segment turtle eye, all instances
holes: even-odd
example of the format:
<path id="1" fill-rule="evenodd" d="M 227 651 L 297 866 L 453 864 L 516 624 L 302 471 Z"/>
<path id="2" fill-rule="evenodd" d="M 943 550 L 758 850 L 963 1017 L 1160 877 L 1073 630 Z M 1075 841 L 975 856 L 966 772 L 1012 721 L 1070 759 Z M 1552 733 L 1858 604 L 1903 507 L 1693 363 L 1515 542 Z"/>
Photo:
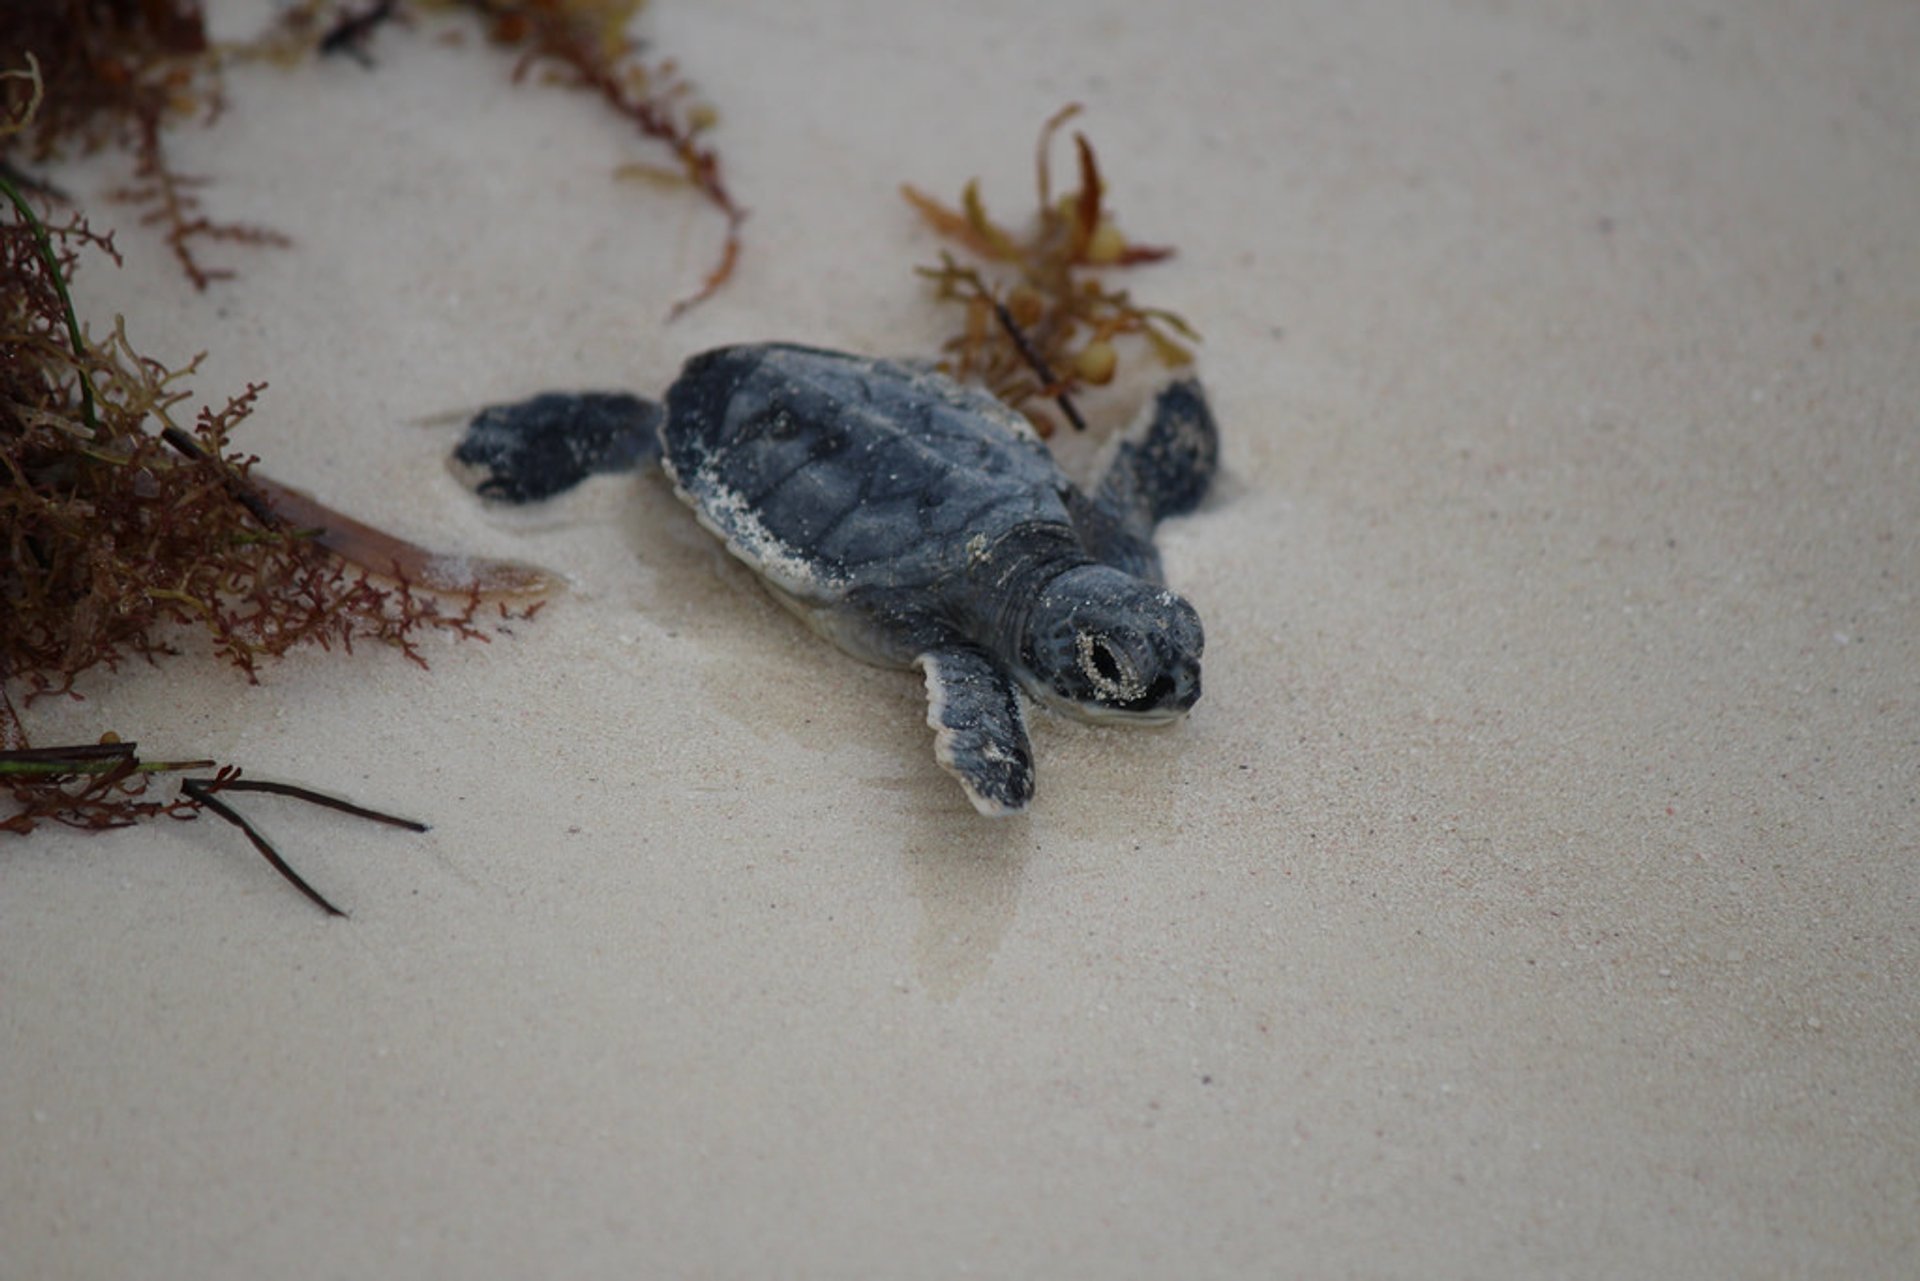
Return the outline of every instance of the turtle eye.
<path id="1" fill-rule="evenodd" d="M 1141 691 L 1142 681 L 1122 652 L 1101 637 L 1083 631 L 1076 637 L 1080 670 L 1100 697 L 1113 702 L 1125 702 L 1138 697 Z"/>

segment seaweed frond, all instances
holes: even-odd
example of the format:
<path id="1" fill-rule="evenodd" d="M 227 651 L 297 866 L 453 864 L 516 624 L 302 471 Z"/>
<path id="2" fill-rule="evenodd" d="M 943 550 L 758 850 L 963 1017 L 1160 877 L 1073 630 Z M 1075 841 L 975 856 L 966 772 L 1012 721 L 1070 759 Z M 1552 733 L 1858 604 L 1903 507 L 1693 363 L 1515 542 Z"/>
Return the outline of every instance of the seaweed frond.
<path id="1" fill-rule="evenodd" d="M 4 693 L 8 684 L 25 689 L 27 700 L 71 691 L 80 673 L 173 652 L 171 637 L 182 628 L 203 630 L 216 653 L 256 680 L 259 661 L 302 645 L 351 648 L 358 639 L 389 643 L 424 666 L 416 641 L 426 629 L 479 637 L 478 612 L 486 595 L 537 595 L 554 584 L 525 567 L 439 557 L 345 518 L 254 472 L 257 459 L 232 447 L 231 433 L 253 411 L 264 384 L 252 384 L 217 408 L 203 406 L 189 425 L 179 419 L 198 360 L 174 369 L 138 352 L 118 318 L 109 334 L 92 336 L 74 314 L 65 283 L 81 250 L 94 249 L 118 259 L 110 242 L 77 214 L 48 226 L 9 179 L 0 174 L 0 420 L 0 596 L 0 743 L 24 748 L 26 736 Z M 94 782 L 102 805 L 117 785 Z"/>
<path id="2" fill-rule="evenodd" d="M 712 296 L 733 274 L 741 249 L 741 230 L 746 214 L 725 183 L 718 153 L 701 138 L 718 120 L 711 106 L 693 100 L 692 87 L 670 59 L 649 67 L 642 59 L 640 46 L 627 34 L 629 21 L 645 0 L 524 0 L 516 4 L 493 0 L 469 0 L 490 19 L 492 39 L 522 51 L 513 76 L 519 80 L 538 67 L 561 81 L 597 94 L 615 112 L 632 123 L 642 135 L 668 149 L 683 179 L 725 218 L 725 238 L 719 255 L 696 292 L 675 302 L 669 320 Z"/>
<path id="3" fill-rule="evenodd" d="M 0 139 L 0 170 L 27 186 L 19 160 L 42 166 L 69 151 L 116 146 L 133 155 L 134 175 L 112 195 L 140 207 L 144 223 L 157 225 L 185 275 L 199 290 L 234 273 L 202 260 L 207 245 L 287 246 L 288 238 L 272 228 L 211 218 L 201 200 L 205 178 L 176 172 L 166 154 L 166 128 L 180 117 L 215 118 L 225 106 L 219 71 L 225 60 L 264 59 L 286 66 L 317 55 L 344 53 L 372 65 L 366 48 L 382 25 L 409 22 L 416 10 L 464 9 L 479 20 L 491 41 L 516 53 L 515 81 L 534 73 L 595 94 L 673 158 L 671 173 L 725 217 L 725 239 L 698 290 L 674 305 L 673 316 L 714 294 L 731 277 L 742 249 L 741 231 L 746 215 L 725 181 L 718 152 L 703 139 L 718 119 L 670 60 L 649 64 L 627 28 L 644 0 L 297 0 L 284 11 L 274 29 L 256 40 L 217 49 L 210 44 L 199 0 L 30 0 L 0 7 L 0 49 L 36 56 L 41 70 L 32 87 L 0 78 L 0 114 L 32 124 Z M 45 103 L 27 102 L 44 90 Z"/>
<path id="4" fill-rule="evenodd" d="M 981 383 L 1003 400 L 1027 413 L 1044 436 L 1054 428 L 1051 417 L 1030 401 L 1053 398 L 1073 424 L 1082 426 L 1070 396 L 1080 388 L 1108 384 L 1118 372 L 1124 341 L 1137 337 L 1169 368 L 1189 364 L 1198 335 L 1177 313 L 1137 304 L 1128 292 L 1106 288 L 1098 273 L 1164 260 L 1174 249 L 1130 241 L 1105 207 L 1105 184 L 1093 146 L 1082 133 L 1074 133 L 1078 188 L 1055 199 L 1051 171 L 1051 148 L 1058 131 L 1082 109 L 1072 103 L 1044 122 L 1035 159 L 1038 213 L 1030 231 L 1021 236 L 989 216 L 976 179 L 965 184 L 958 207 L 950 206 L 907 184 L 900 193 L 932 229 L 997 270 L 991 276 L 942 252 L 940 265 L 915 269 L 934 285 L 938 299 L 958 303 L 965 310 L 962 330 L 944 343 L 944 368 L 955 376 Z"/>
<path id="5" fill-rule="evenodd" d="M 165 152 L 165 126 L 175 118 L 198 115 L 211 120 L 224 107 L 216 59 L 212 56 L 200 5 L 194 0 L 31 0 L 0 9 L 0 49 L 22 51 L 35 67 L 30 88 L 18 70 L 0 84 L 0 108 L 14 124 L 0 140 L 0 164 L 18 173 L 17 158 L 41 166 L 76 148 L 85 152 L 116 145 L 133 155 L 133 180 L 112 194 L 143 209 L 141 221 L 158 226 L 183 272 L 199 290 L 233 273 L 204 263 L 199 252 L 208 243 L 285 246 L 288 238 L 266 227 L 213 220 L 198 195 L 206 180 L 174 171 Z"/>
<path id="6" fill-rule="evenodd" d="M 23 836 L 47 821 L 92 831 L 209 813 L 236 827 L 281 875 L 327 913 L 340 915 L 219 792 L 270 792 L 419 831 L 422 826 L 287 784 L 241 780 L 239 769 L 206 760 L 147 761 L 112 733 L 95 744 L 35 749 L 8 690 L 23 686 L 28 702 L 48 694 L 72 694 L 77 677 L 94 667 L 173 652 L 170 634 L 197 627 L 209 635 L 214 650 L 255 680 L 259 661 L 305 644 L 351 648 L 356 638 L 388 641 L 424 667 L 415 639 L 426 628 L 485 640 L 476 617 L 486 595 L 537 596 L 556 585 L 538 570 L 496 562 L 440 557 L 341 515 L 253 471 L 256 459 L 232 449 L 230 434 L 252 411 L 265 384 L 252 384 L 218 409 L 202 408 L 190 427 L 177 420 L 199 358 L 173 369 L 138 352 L 119 317 L 105 336 L 90 335 L 74 310 L 67 282 L 84 250 L 120 261 L 110 236 L 97 234 L 77 212 L 48 226 L 0 155 L 0 579 L 0 831 Z M 40 61 L 29 51 L 23 68 L 0 68 L 0 145 L 26 134 L 47 102 Z M 174 247 L 191 273 L 199 269 L 184 245 L 194 234 L 218 235 L 180 214 L 190 205 L 162 196 L 181 234 Z M 155 774 L 216 768 L 214 776 L 183 779 L 173 799 L 153 798 L 147 788 Z M 502 619 L 528 617 L 541 602 L 515 611 L 499 603 Z"/>
<path id="7" fill-rule="evenodd" d="M 367 47 L 374 32 L 387 23 L 408 21 L 414 11 L 454 9 L 471 13 L 482 25 L 489 42 L 516 55 L 511 79 L 518 84 L 532 77 L 596 95 L 646 139 L 666 149 L 672 165 L 629 162 L 615 167 L 616 176 L 662 180 L 692 189 L 725 218 L 722 248 L 696 291 L 673 304 L 669 320 L 711 297 L 731 278 L 742 250 L 742 228 L 747 215 L 728 188 L 718 151 L 704 140 L 719 118 L 712 106 L 702 101 L 671 59 L 648 62 L 642 43 L 630 35 L 630 26 L 645 0 L 401 0 L 302 0 L 283 16 L 279 34 L 249 48 L 282 62 L 295 60 L 307 52 L 341 52 L 370 63 Z"/>
<path id="8" fill-rule="evenodd" d="M 157 816 L 185 817 L 193 807 L 188 800 L 163 801 L 146 797 L 148 781 L 155 772 L 213 768 L 212 760 L 148 762 L 139 759 L 136 744 L 123 742 L 109 734 L 101 743 L 37 749 L 21 746 L 0 749 L 0 783 L 4 783 L 15 810 L 0 817 L 0 830 L 24 835 L 46 820 L 87 831 L 124 827 Z M 4 712 L 17 726 L 9 705 Z"/>
<path id="9" fill-rule="evenodd" d="M 88 831 L 111 830 L 158 817 L 191 820 L 205 811 L 234 826 L 285 880 L 330 916 L 343 917 L 347 914 L 314 888 L 243 815 L 217 793 L 246 792 L 284 796 L 363 819 L 416 832 L 430 830 L 423 823 L 363 807 L 307 788 L 278 782 L 244 779 L 238 767 L 216 765 L 212 760 L 146 761 L 139 756 L 137 744 L 107 734 L 99 743 L 36 749 L 20 747 L 0 750 L 0 782 L 5 784 L 15 804 L 15 812 L 0 818 L 0 830 L 24 835 L 45 820 Z M 214 768 L 213 777 L 182 778 L 174 800 L 149 799 L 148 782 L 155 774 Z"/>

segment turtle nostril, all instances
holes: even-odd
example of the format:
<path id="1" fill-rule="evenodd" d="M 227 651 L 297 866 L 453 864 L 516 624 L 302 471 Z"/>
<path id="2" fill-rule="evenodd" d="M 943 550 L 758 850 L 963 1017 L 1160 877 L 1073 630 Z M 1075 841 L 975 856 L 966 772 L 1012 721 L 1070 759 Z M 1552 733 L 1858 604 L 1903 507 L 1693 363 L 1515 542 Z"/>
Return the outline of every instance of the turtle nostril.
<path id="1" fill-rule="evenodd" d="M 1176 684 L 1172 676 L 1163 673 L 1154 680 L 1142 696 L 1133 702 L 1132 706 L 1143 711 L 1157 708 L 1169 702 L 1176 690 Z"/>

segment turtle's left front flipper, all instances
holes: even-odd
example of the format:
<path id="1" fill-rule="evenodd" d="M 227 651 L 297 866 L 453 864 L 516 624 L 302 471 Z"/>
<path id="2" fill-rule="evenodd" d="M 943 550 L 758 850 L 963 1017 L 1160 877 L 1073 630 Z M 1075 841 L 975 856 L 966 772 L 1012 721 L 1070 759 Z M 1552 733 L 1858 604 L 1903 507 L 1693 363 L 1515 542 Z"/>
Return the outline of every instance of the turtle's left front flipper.
<path id="1" fill-rule="evenodd" d="M 1021 812 L 1033 795 L 1035 781 L 1033 763 L 1020 695 L 1012 681 L 988 655 L 972 646 L 956 645 L 920 654 L 914 662 L 925 674 L 929 703 L 928 723 L 936 731 L 935 754 L 940 764 L 957 777 L 977 811 L 992 818 Z"/>
<path id="2" fill-rule="evenodd" d="M 483 497 L 518 504 L 545 499 L 574 487 L 592 474 L 631 470 L 659 458 L 658 428 L 663 412 L 658 403 L 624 393 L 589 392 L 585 393 L 546 393 L 512 404 L 491 406 L 474 417 L 452 460 L 468 485 Z"/>
<path id="3" fill-rule="evenodd" d="M 1219 467 L 1218 429 L 1198 379 L 1184 377 L 1163 387 L 1133 426 L 1123 434 L 1092 498 L 1075 493 L 1067 496 L 1075 527 L 1088 551 L 1101 562 L 1156 583 L 1164 581 L 1158 553 L 1151 540 L 1160 520 L 1194 511 L 1205 496 Z"/>

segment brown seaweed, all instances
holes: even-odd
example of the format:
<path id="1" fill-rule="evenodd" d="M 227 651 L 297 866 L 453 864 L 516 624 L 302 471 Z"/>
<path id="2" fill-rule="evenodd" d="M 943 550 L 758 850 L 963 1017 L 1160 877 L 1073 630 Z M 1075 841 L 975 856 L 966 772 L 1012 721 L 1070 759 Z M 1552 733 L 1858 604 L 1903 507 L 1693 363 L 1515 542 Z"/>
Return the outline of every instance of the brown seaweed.
<path id="1" fill-rule="evenodd" d="M 0 829 L 23 835 L 45 820 L 87 830 L 118 828 L 159 816 L 190 820 L 207 811 L 238 829 L 279 874 L 328 915 L 348 915 L 308 883 L 250 822 L 216 793 L 251 792 L 283 796 L 371 821 L 418 832 L 428 831 L 426 824 L 377 811 L 297 785 L 243 778 L 237 767 L 218 767 L 210 760 L 148 762 L 139 757 L 137 745 L 108 736 L 101 743 L 37 749 L 15 748 L 0 751 L 0 775 L 16 805 L 15 812 L 0 819 Z M 215 768 L 213 777 L 182 778 L 176 798 L 168 802 L 146 798 L 146 782 L 153 774 Z"/>
<path id="2" fill-rule="evenodd" d="M 554 584 L 528 567 L 437 556 L 341 515 L 255 473 L 256 458 L 232 447 L 231 433 L 254 409 L 265 384 L 254 384 L 186 425 L 178 419 L 199 360 L 173 369 L 138 352 L 120 319 L 105 337 L 91 337 L 73 310 L 66 282 L 83 250 L 119 260 L 111 241 L 76 214 L 49 226 L 8 177 L 0 176 L 0 567 L 0 793 L 11 803 L 0 830 L 23 834 L 47 819 L 86 829 L 112 828 L 158 816 L 185 818 L 205 809 L 234 821 L 259 845 L 257 834 L 212 799 L 215 791 L 240 789 L 231 766 L 211 780 L 191 780 L 172 801 L 148 798 L 146 780 L 155 772 L 212 766 L 209 761 L 146 763 L 118 740 L 75 748 L 34 749 L 10 693 L 69 695 L 82 673 L 136 656 L 156 661 L 194 629 L 206 634 L 214 651 L 256 681 L 260 662 L 306 644 L 351 649 L 357 639 L 389 643 L 423 666 L 416 638 L 431 628 L 485 640 L 479 612 L 488 595 L 535 596 Z M 30 63 L 20 75 L 38 90 L 38 69 Z"/>
<path id="3" fill-rule="evenodd" d="M 1177 313 L 1137 304 L 1128 292 L 1105 287 L 1099 273 L 1160 261 L 1172 255 L 1173 248 L 1135 242 L 1124 236 L 1105 204 L 1105 184 L 1093 146 L 1082 133 L 1074 133 L 1078 188 L 1056 199 L 1052 191 L 1051 150 L 1056 133 L 1082 109 L 1072 103 L 1053 115 L 1041 129 L 1036 158 L 1037 215 L 1031 230 L 1022 236 L 995 221 L 988 213 L 976 179 L 965 184 L 958 207 L 948 205 L 907 184 L 900 191 L 931 228 L 988 265 L 985 271 L 942 252 L 940 265 L 916 269 L 936 287 L 936 296 L 964 307 L 963 329 L 943 344 L 944 367 L 958 377 L 980 382 L 1008 403 L 1024 409 L 1043 435 L 1053 430 L 1050 415 L 1028 403 L 1037 398 L 1054 398 L 1070 421 L 1082 426 L 1070 395 L 1083 387 L 1105 385 L 1118 374 L 1122 344 L 1137 337 L 1168 367 L 1189 364 L 1198 335 Z"/>
<path id="4" fill-rule="evenodd" d="M 39 60 L 37 87 L 0 78 L 0 112 L 18 126 L 0 137 L 0 170 L 19 188 L 55 189 L 26 173 L 26 165 L 45 166 L 70 152 L 119 147 L 134 158 L 133 177 L 112 194 L 139 207 L 143 224 L 157 225 L 185 276 L 200 290 L 234 273 L 202 258 L 208 245 L 287 246 L 291 241 L 275 229 L 210 217 L 201 199 L 208 179 L 175 171 L 166 154 L 166 129 L 181 118 L 215 119 L 225 108 L 220 69 L 227 60 L 264 59 L 290 66 L 310 57 L 344 53 L 371 67 L 370 44 L 382 26 L 410 22 L 417 12 L 456 10 L 477 20 L 491 42 L 516 54 L 512 77 L 517 83 L 533 75 L 594 94 L 672 157 L 674 176 L 718 210 L 725 219 L 725 239 L 697 291 L 674 306 L 672 316 L 711 296 L 730 278 L 740 255 L 745 211 L 734 199 L 706 133 L 718 119 L 669 60 L 649 64 L 627 30 L 644 0 L 361 0 L 300 0 L 282 14 L 275 28 L 255 40 L 224 48 L 211 44 L 199 0 L 28 0 L 0 7 L 0 50 L 21 52 Z M 45 101 L 28 105 L 43 87 Z"/>
<path id="5" fill-rule="evenodd" d="M 415 12 L 454 9 L 477 17 L 491 43 L 516 54 L 511 77 L 516 84 L 534 78 L 593 94 L 671 157 L 671 169 L 637 162 L 619 165 L 618 174 L 664 177 L 691 188 L 725 218 L 722 248 L 696 291 L 674 303 L 669 319 L 712 296 L 731 278 L 740 256 L 746 210 L 737 203 L 724 177 L 719 153 L 703 139 L 717 121 L 715 110 L 695 97 L 693 88 L 670 59 L 649 63 L 628 30 L 645 0 L 372 0 L 354 7 L 329 0 L 307 0 L 288 11 L 281 28 L 287 39 L 263 41 L 253 47 L 286 61 L 314 53 L 345 52 L 369 64 L 368 44 L 381 25 L 408 21 Z"/>
<path id="6" fill-rule="evenodd" d="M 133 178 L 113 194 L 141 208 L 141 222 L 157 226 L 185 275 L 200 290 L 233 273 L 204 263 L 200 253 L 207 244 L 286 245 L 286 237 L 268 228 L 209 217 L 199 196 L 206 179 L 177 172 L 166 157 L 165 132 L 170 121 L 191 115 L 214 118 L 225 105 L 200 6 L 193 0 L 27 0 L 0 8 L 0 50 L 19 51 L 37 66 L 32 78 L 13 67 L 0 83 L 0 107 L 11 126 L 0 132 L 0 161 L 18 172 L 23 163 L 42 167 L 72 150 L 91 151 L 114 145 L 132 154 Z"/>

